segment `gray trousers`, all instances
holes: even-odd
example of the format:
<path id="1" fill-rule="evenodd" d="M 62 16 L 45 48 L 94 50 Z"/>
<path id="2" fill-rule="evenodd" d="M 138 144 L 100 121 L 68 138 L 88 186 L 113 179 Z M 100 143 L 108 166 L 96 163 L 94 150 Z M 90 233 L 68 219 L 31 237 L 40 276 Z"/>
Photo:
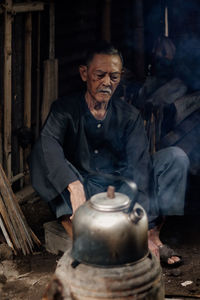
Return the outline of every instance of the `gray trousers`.
<path id="1" fill-rule="evenodd" d="M 187 184 L 187 178 L 189 167 L 189 161 L 188 157 L 185 152 L 181 149 L 177 147 L 169 147 L 156 152 L 153 156 L 153 191 L 150 200 L 150 206 L 149 223 L 150 227 L 154 227 L 156 223 L 160 216 L 184 215 L 185 196 Z"/>
<path id="2" fill-rule="evenodd" d="M 150 209 L 148 213 L 149 221 L 149 228 L 153 228 L 158 222 L 160 216 L 179 215 L 183 215 L 184 213 L 185 194 L 187 181 L 187 177 L 189 165 L 189 160 L 184 151 L 177 147 L 168 147 L 157 152 L 152 156 L 153 170 L 153 175 L 151 179 L 151 194 L 149 199 L 150 203 Z M 72 207 L 70 201 L 70 196 L 68 191 L 66 188 L 61 195 L 49 203 L 50 207 L 57 218 L 58 218 L 64 215 L 72 215 Z M 108 185 L 114 185 L 108 179 L 104 180 L 100 177 L 95 178 L 94 175 L 90 177 L 84 178 L 83 182 L 86 195 L 87 200 L 88 199 L 95 194 L 106 191 Z M 133 192 L 125 185 L 118 185 L 115 190 L 126 194 L 131 198 Z"/>

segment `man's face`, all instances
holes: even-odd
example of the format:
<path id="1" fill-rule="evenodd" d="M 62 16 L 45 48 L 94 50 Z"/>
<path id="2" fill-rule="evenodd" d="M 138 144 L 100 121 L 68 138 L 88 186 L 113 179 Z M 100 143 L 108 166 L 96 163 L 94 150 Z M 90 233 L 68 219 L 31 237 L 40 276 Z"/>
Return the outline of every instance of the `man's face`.
<path id="1" fill-rule="evenodd" d="M 117 87 L 120 81 L 122 69 L 122 63 L 120 58 L 118 55 L 96 54 L 93 58 L 89 65 L 90 66 L 84 66 L 80 67 L 80 72 L 82 80 L 86 82 L 87 84 L 86 99 L 87 101 L 94 100 L 100 103 L 107 103 L 110 99 Z"/>

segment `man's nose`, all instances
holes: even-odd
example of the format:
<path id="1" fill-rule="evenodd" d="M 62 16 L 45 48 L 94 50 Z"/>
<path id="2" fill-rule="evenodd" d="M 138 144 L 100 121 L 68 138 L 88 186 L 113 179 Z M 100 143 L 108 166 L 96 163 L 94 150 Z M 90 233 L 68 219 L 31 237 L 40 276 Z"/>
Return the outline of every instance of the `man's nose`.
<path id="1" fill-rule="evenodd" d="M 103 79 L 103 84 L 106 86 L 110 86 L 111 84 L 111 79 L 109 75 L 110 74 L 106 74 Z"/>

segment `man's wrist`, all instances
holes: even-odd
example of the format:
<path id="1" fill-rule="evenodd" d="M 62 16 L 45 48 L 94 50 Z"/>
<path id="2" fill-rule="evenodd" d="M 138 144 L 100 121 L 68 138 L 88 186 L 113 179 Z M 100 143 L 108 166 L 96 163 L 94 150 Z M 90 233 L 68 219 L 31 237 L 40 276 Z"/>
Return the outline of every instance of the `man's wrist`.
<path id="1" fill-rule="evenodd" d="M 67 188 L 69 192 L 72 192 L 75 188 L 76 190 L 79 185 L 79 188 L 81 184 L 82 185 L 80 181 L 78 180 L 75 181 L 70 183 Z"/>

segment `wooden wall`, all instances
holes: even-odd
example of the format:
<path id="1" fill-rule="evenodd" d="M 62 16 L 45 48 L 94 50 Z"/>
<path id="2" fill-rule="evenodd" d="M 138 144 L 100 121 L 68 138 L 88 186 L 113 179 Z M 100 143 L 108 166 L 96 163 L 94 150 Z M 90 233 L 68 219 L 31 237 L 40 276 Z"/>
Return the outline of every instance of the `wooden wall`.
<path id="1" fill-rule="evenodd" d="M 80 1 L 82 0 L 75 0 L 70 3 L 69 8 L 61 1 L 55 1 L 55 18 L 56 30 L 55 35 L 56 57 L 59 61 L 59 95 L 61 95 L 75 91 L 77 87 L 81 86 L 81 83 L 78 68 L 85 54 L 85 50 L 98 40 L 101 38 L 101 17 L 102 1 L 94 0 Z"/>
<path id="2" fill-rule="evenodd" d="M 3 56 L 4 58 L 3 51 L 3 46 L 0 46 L 0 163 L 2 163 L 3 159 L 3 146 L 2 142 L 3 132 Z M 0 45 L 3 45 L 3 27 L 4 29 L 3 22 L 3 17 L 4 16 L 0 15 Z"/>
<path id="3" fill-rule="evenodd" d="M 111 42 L 118 46 L 124 55 L 125 65 L 133 74 L 136 81 L 143 82 L 147 73 L 147 68 L 153 44 L 158 36 L 164 33 L 164 20 L 163 7 L 168 4 L 169 12 L 169 35 L 177 46 L 184 37 L 191 38 L 193 35 L 198 41 L 200 32 L 200 5 L 199 0 L 181 1 L 183 0 L 123 0 L 81 0 L 67 1 L 55 0 L 55 58 L 58 59 L 58 87 L 59 95 L 61 96 L 67 93 L 71 93 L 84 86 L 79 78 L 78 66 L 82 61 L 86 48 L 89 47 L 98 40 L 104 38 L 110 38 Z M 24 62 L 25 14 L 18 14 L 13 16 L 12 59 L 12 167 L 13 176 L 20 171 L 20 164 L 19 155 L 20 151 L 19 140 L 19 130 L 24 124 Z M 37 112 L 41 111 L 43 96 L 43 83 L 44 61 L 49 59 L 49 42 L 50 38 L 49 5 L 50 1 L 45 1 L 45 10 L 40 12 L 40 25 L 38 26 L 38 12 L 32 12 L 32 40 L 31 103 L 31 130 L 35 139 L 42 124 L 40 115 L 40 120 L 39 124 Z M 3 112 L 3 46 L 4 19 L 2 14 L 0 14 L 0 131 L 0 162 L 2 162 Z M 40 46 L 38 47 L 38 27 L 40 29 Z M 198 42 L 194 45 L 199 54 Z M 38 100 L 38 77 L 39 79 L 39 103 Z M 17 0 L 13 3 L 20 3 L 23 1 Z M 109 16 L 109 10 L 104 11 L 110 7 L 110 19 Z M 38 63 L 38 50 L 40 59 Z M 24 1 L 30 4 L 31 1 Z"/>
<path id="4" fill-rule="evenodd" d="M 130 69 L 134 74 L 137 80 L 144 80 L 144 35 L 143 12 L 143 0 L 127 0 L 123 1 L 115 0 L 110 1 L 106 0 L 101 1 L 97 0 L 88 0 L 86 1 L 76 0 L 71 2 L 69 8 L 65 7 L 62 1 L 56 1 L 55 21 L 56 27 L 56 56 L 59 61 L 59 94 L 62 95 L 66 93 L 73 92 L 78 87 L 82 86 L 78 71 L 78 67 L 84 56 L 84 50 L 99 39 L 105 39 L 109 35 L 110 41 L 116 45 L 122 52 L 124 57 L 126 67 Z M 105 20 L 106 13 L 105 10 L 108 9 L 108 4 L 110 9 L 110 19 Z M 106 35 L 106 30 L 110 32 Z"/>

